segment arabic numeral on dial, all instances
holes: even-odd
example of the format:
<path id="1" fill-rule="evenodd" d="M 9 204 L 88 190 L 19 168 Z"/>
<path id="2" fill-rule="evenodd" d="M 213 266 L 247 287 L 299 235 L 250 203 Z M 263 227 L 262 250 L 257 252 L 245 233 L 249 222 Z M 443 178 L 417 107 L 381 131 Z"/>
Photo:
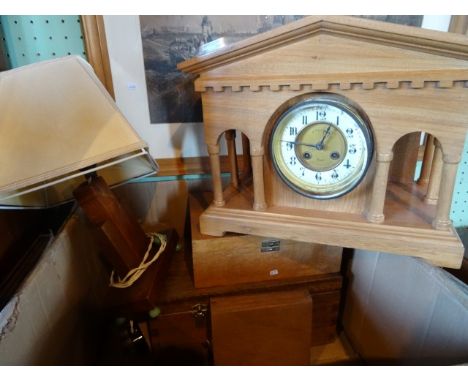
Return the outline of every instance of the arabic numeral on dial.
<path id="1" fill-rule="evenodd" d="M 292 150 L 293 146 L 293 143 L 291 142 L 287 142 L 286 145 L 288 151 Z"/>
<path id="2" fill-rule="evenodd" d="M 295 156 L 291 156 L 290 159 L 290 165 L 296 165 L 297 161 Z"/>
<path id="3" fill-rule="evenodd" d="M 326 111 L 322 110 L 321 110 L 317 112 L 317 120 L 319 119 L 323 120 L 325 119 L 327 114 L 326 115 Z"/>
<path id="4" fill-rule="evenodd" d="M 345 162 L 344 167 L 346 167 L 348 170 L 351 166 L 349 159 L 347 159 L 346 164 Z"/>
<path id="5" fill-rule="evenodd" d="M 294 136 L 297 135 L 297 127 L 290 127 L 289 130 L 289 134 L 290 136 Z"/>
<path id="6" fill-rule="evenodd" d="M 332 173 L 331 177 L 336 180 L 339 176 L 339 174 L 335 171 L 337 170 L 333 170 L 333 175 Z"/>
<path id="7" fill-rule="evenodd" d="M 307 123 L 308 119 L 307 115 L 303 115 L 302 117 L 302 121 L 303 125 L 306 125 L 308 122 Z"/>
<path id="8" fill-rule="evenodd" d="M 300 169 L 299 169 L 301 173 L 301 176 L 304 177 L 305 175 L 305 168 L 304 167 L 300 167 Z"/>
<path id="9" fill-rule="evenodd" d="M 352 137 L 353 133 L 353 129 L 352 128 L 348 128 L 347 130 L 346 128 L 346 132 L 349 137 Z"/>
<path id="10" fill-rule="evenodd" d="M 322 174 L 317 173 L 315 176 L 315 179 L 318 181 L 316 182 L 320 182 L 322 178 L 321 175 Z"/>
<path id="11" fill-rule="evenodd" d="M 349 147 L 348 153 L 349 152 L 351 154 L 355 154 L 357 151 L 356 146 L 355 144 L 351 144 Z"/>
<path id="12" fill-rule="evenodd" d="M 337 116 L 336 119 L 336 125 L 339 126 L 339 116 Z"/>

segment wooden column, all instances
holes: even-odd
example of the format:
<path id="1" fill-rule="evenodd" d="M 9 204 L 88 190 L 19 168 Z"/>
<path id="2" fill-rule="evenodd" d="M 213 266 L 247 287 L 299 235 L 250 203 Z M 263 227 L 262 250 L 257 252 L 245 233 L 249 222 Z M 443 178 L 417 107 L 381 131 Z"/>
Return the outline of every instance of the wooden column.
<path id="1" fill-rule="evenodd" d="M 251 154 L 252 164 L 253 181 L 254 193 L 254 197 L 253 210 L 262 210 L 266 208 L 265 195 L 263 173 L 263 159 L 264 151 L 262 147 L 258 149 L 254 149 Z"/>
<path id="2" fill-rule="evenodd" d="M 83 30 L 84 40 L 88 61 L 93 68 L 95 73 L 112 97 L 115 98 L 114 93 L 110 63 L 107 45 L 107 42 L 103 17 L 102 15 L 83 15 L 81 18 Z"/>
<path id="3" fill-rule="evenodd" d="M 430 176 L 434 154 L 435 147 L 434 142 L 434 136 L 427 134 L 426 139 L 424 154 L 422 163 L 422 167 L 420 176 L 418 180 L 418 185 L 425 185 L 429 182 Z"/>
<path id="4" fill-rule="evenodd" d="M 376 170 L 374 178 L 372 193 L 367 214 L 367 221 L 374 223 L 382 223 L 384 220 L 384 216 L 383 212 L 384 208 L 388 179 L 390 165 L 393 158 L 393 153 L 377 153 Z"/>
<path id="5" fill-rule="evenodd" d="M 235 130 L 229 130 L 225 132 L 225 137 L 227 145 L 229 164 L 230 162 L 231 178 L 231 183 L 234 187 L 239 188 L 239 179 L 238 168 L 236 148 L 235 141 L 236 134 Z"/>
<path id="6" fill-rule="evenodd" d="M 442 156 L 442 150 L 439 142 L 436 138 L 434 141 L 435 147 L 434 155 L 432 163 L 431 171 L 429 179 L 429 183 L 424 201 L 429 204 L 437 204 L 442 174 L 443 161 Z"/>
<path id="7" fill-rule="evenodd" d="M 242 139 L 243 159 L 243 167 L 242 172 L 243 176 L 247 176 L 246 175 L 251 173 L 252 169 L 251 165 L 250 144 L 248 137 L 243 133 L 242 134 Z"/>
<path id="8" fill-rule="evenodd" d="M 459 159 L 450 158 L 446 155 L 443 156 L 443 166 L 437 205 L 436 215 L 433 221 L 433 227 L 440 230 L 445 230 L 452 226 L 452 223 L 450 217 L 450 212 L 453 192 L 455 184 Z"/>
<path id="9" fill-rule="evenodd" d="M 216 206 L 224 206 L 225 202 L 223 197 L 223 193 L 221 175 L 221 168 L 219 154 L 219 145 L 218 144 L 214 145 L 207 145 L 207 147 L 210 159 L 212 177 L 214 198 L 213 203 Z"/>
<path id="10" fill-rule="evenodd" d="M 466 15 L 452 15 L 449 27 L 449 32 L 455 33 L 464 34 L 468 35 L 468 16 Z"/>

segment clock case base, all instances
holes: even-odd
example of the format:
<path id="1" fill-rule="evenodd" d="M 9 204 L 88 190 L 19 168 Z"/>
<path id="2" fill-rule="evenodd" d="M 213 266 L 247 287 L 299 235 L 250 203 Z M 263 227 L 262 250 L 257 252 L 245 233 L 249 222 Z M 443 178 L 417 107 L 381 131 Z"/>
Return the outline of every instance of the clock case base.
<path id="1" fill-rule="evenodd" d="M 434 206 L 426 204 L 418 196 L 418 186 L 394 183 L 389 183 L 384 223 L 378 224 L 368 222 L 362 214 L 308 210 L 297 208 L 271 206 L 261 211 L 251 209 L 253 196 L 251 188 L 248 182 L 238 188 L 230 186 L 224 191 L 225 206 L 219 207 L 212 205 L 205 210 L 200 217 L 200 232 L 205 235 L 223 236 L 228 232 L 262 236 L 273 236 L 279 238 L 312 243 L 355 248 L 366 250 L 392 253 L 422 258 L 437 266 L 452 268 L 460 268 L 464 252 L 464 247 L 455 229 L 451 227 L 446 230 L 434 230 L 431 225 L 435 210 Z"/>

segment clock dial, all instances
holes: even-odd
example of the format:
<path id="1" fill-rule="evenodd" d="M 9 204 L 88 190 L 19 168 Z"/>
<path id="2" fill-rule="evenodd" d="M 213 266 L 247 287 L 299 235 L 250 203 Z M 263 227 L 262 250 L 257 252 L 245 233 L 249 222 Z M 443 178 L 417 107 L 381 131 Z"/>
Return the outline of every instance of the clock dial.
<path id="1" fill-rule="evenodd" d="M 334 95 L 317 95 L 301 101 L 287 109 L 278 119 L 274 125 L 270 141 L 270 150 L 275 169 L 285 183 L 296 191 L 309 197 L 325 199 L 338 197 L 350 191 L 360 183 L 368 168 L 373 152 L 373 144 L 372 135 L 369 125 L 356 109 L 342 98 Z"/>
<path id="2" fill-rule="evenodd" d="M 321 172 L 330 170 L 336 167 L 342 162 L 346 155 L 347 147 L 347 141 L 340 129 L 331 123 L 317 122 L 304 127 L 297 137 L 294 144 L 295 148 L 295 154 L 303 166 L 313 171 L 317 171 Z"/>

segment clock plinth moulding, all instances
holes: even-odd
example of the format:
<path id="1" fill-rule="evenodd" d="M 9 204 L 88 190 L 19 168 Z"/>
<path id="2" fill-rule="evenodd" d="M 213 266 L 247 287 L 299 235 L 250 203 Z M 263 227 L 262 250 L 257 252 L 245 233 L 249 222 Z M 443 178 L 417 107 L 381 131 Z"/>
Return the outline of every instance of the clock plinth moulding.
<path id="1" fill-rule="evenodd" d="M 461 264 L 464 248 L 450 221 L 450 209 L 456 174 L 468 128 L 468 38 L 464 36 L 349 17 L 324 17 L 312 16 L 178 64 L 180 70 L 199 75 L 194 87 L 202 94 L 205 139 L 210 157 L 213 182 L 214 202 L 200 217 L 201 233 L 217 236 L 230 232 L 267 236 L 421 257 L 437 265 L 456 268 Z M 370 122 L 374 139 L 374 155 L 365 175 L 356 187 L 344 195 L 332 199 L 318 200 L 303 195 L 288 187 L 273 166 L 269 143 L 273 126 L 282 111 L 281 107 L 297 98 L 320 94 L 329 94 L 349 100 L 365 113 Z M 244 145 L 248 137 L 251 160 L 251 176 L 239 176 L 232 148 L 230 154 L 234 176 L 230 186 L 223 189 L 219 163 L 219 140 L 228 132 L 235 130 L 242 133 Z M 413 156 L 407 142 L 418 142 L 420 132 L 426 133 L 427 158 L 423 162 L 423 177 L 416 183 L 409 177 L 419 145 L 413 146 Z M 407 145 L 402 159 L 400 149 L 400 141 Z M 232 133 L 228 133 L 228 142 L 232 142 Z M 432 155 L 430 144 L 435 144 Z"/>

